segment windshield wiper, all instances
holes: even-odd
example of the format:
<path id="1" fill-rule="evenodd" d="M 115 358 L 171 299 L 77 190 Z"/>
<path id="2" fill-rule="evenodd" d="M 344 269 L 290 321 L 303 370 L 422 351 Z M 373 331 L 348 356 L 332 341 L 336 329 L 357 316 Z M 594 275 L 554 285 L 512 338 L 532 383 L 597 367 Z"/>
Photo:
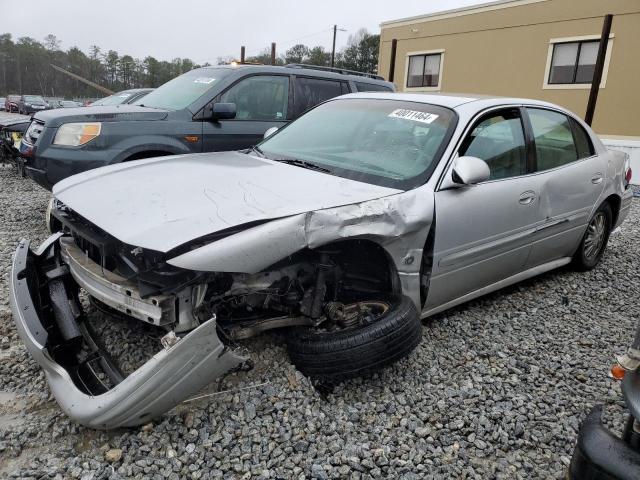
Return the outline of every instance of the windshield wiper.
<path id="1" fill-rule="evenodd" d="M 278 159 L 271 159 L 271 160 L 307 169 L 330 174 L 331 170 L 316 164 L 303 160 L 290 158 L 282 158 Z"/>
<path id="2" fill-rule="evenodd" d="M 262 150 L 257 146 L 252 146 L 249 151 L 255 152 L 257 155 L 263 158 L 265 158 L 265 156 Z"/>

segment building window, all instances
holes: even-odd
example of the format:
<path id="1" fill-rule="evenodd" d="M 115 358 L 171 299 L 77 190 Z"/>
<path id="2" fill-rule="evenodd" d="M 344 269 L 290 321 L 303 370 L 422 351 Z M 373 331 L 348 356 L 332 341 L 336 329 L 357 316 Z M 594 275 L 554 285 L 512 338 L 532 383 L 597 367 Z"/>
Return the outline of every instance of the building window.
<path id="1" fill-rule="evenodd" d="M 591 83 L 593 78 L 599 45 L 599 41 L 587 41 L 563 43 L 558 43 L 554 45 L 548 84 L 586 84 Z"/>
<path id="2" fill-rule="evenodd" d="M 415 55 L 410 55 L 408 61 L 407 84 L 407 88 L 419 88 L 424 87 L 437 88 L 440 86 L 441 66 L 441 62 L 442 52 L 434 53 Z"/>

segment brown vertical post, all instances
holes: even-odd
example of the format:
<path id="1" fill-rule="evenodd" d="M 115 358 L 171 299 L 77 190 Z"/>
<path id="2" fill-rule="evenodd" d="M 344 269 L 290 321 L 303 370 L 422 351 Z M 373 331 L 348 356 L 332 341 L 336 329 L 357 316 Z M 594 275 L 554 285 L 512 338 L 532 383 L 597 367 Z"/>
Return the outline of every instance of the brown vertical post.
<path id="1" fill-rule="evenodd" d="M 335 49 L 336 39 L 337 29 L 337 25 L 334 25 L 333 30 L 333 39 L 331 57 L 330 63 L 330 67 L 333 68 L 335 64 Z"/>
<path id="2" fill-rule="evenodd" d="M 391 48 L 390 59 L 388 79 L 389 83 L 394 81 L 395 67 L 396 58 L 397 44 L 397 39 L 393 38 L 391 44 Z"/>
<path id="3" fill-rule="evenodd" d="M 585 118 L 586 123 L 591 126 L 592 124 L 598 97 L 600 85 L 602 78 L 606 54 L 611 28 L 613 16 L 612 14 L 607 14 L 604 18 L 602 33 L 600 41 L 594 74 L 592 81 L 591 87 Z"/>
<path id="4" fill-rule="evenodd" d="M 271 65 L 275 65 L 276 63 L 276 43 L 274 42 L 272 42 L 271 47 Z"/>
<path id="5" fill-rule="evenodd" d="M 240 63 L 243 64 L 245 63 L 245 46 L 241 46 Z"/>

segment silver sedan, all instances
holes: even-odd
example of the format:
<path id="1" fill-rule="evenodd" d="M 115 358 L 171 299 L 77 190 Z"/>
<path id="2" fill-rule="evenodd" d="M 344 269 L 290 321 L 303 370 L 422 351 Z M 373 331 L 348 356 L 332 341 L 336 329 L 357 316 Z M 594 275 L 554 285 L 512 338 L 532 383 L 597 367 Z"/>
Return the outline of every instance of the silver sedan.
<path id="1" fill-rule="evenodd" d="M 571 263 L 578 269 L 593 269 L 603 256 L 610 232 L 623 223 L 631 204 L 629 160 L 624 154 L 607 150 L 585 122 L 563 108 L 548 103 L 522 99 L 372 93 L 347 95 L 321 104 L 250 150 L 148 159 L 89 171 L 57 183 L 47 219 L 53 234 L 35 253 L 24 240 L 16 252 L 11 280 L 11 300 L 17 328 L 28 349 L 44 369 L 54 396 L 70 416 L 87 425 L 105 428 L 139 424 L 163 413 L 216 377 L 247 363 L 241 341 L 275 327 L 283 330 L 290 358 L 302 372 L 325 384 L 365 374 L 408 355 L 422 339 L 420 319 L 527 278 Z M 85 291 L 97 307 L 112 315 L 157 326 L 160 352 L 127 377 L 95 338 L 78 296 Z"/>

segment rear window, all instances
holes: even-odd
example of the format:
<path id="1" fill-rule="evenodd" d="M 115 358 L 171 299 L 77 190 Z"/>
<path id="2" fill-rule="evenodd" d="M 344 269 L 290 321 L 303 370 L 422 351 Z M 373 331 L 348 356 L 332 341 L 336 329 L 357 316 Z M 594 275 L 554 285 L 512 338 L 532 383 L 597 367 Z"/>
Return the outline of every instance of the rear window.
<path id="1" fill-rule="evenodd" d="M 391 92 L 394 90 L 388 86 L 384 85 L 367 83 L 361 82 L 355 82 L 356 88 L 358 92 Z"/>
<path id="2" fill-rule="evenodd" d="M 294 117 L 297 117 L 312 107 L 327 100 L 349 92 L 347 84 L 341 81 L 316 78 L 297 77 L 295 81 L 294 94 Z"/>

